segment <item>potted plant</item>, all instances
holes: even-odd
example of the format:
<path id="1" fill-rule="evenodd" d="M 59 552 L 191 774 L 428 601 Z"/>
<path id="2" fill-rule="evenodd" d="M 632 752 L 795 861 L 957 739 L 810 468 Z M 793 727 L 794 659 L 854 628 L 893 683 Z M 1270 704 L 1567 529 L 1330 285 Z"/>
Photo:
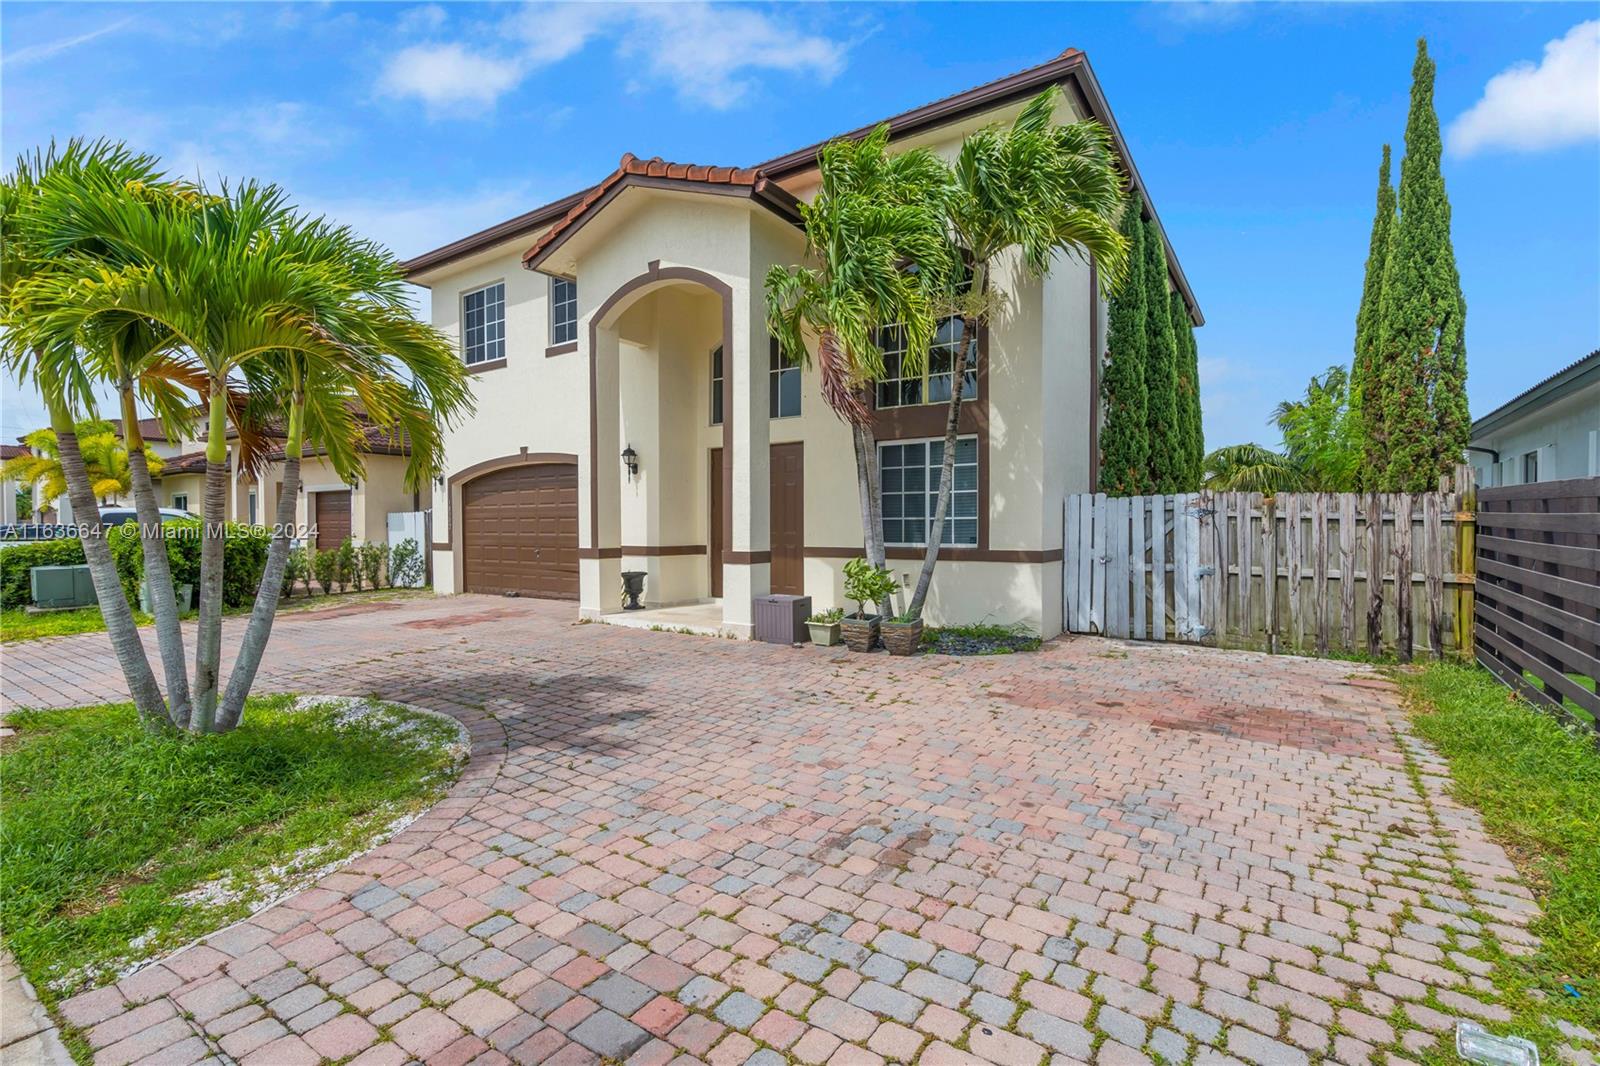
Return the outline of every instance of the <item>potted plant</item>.
<path id="1" fill-rule="evenodd" d="M 846 563 L 844 569 L 846 598 L 856 602 L 858 609 L 855 615 L 842 617 L 840 624 L 844 642 L 852 651 L 869 652 L 875 647 L 879 636 L 881 615 L 868 613 L 868 605 L 875 607 L 900 588 L 897 582 L 888 570 L 872 566 L 865 558 L 855 558 Z"/>
<path id="2" fill-rule="evenodd" d="M 904 656 L 915 654 L 920 645 L 923 629 L 922 618 L 902 615 L 894 618 L 883 620 L 881 624 L 882 641 L 891 655 Z"/>
<path id="3" fill-rule="evenodd" d="M 812 643 L 826 647 L 836 646 L 841 641 L 841 620 L 844 613 L 843 608 L 834 608 L 812 614 L 806 621 Z"/>

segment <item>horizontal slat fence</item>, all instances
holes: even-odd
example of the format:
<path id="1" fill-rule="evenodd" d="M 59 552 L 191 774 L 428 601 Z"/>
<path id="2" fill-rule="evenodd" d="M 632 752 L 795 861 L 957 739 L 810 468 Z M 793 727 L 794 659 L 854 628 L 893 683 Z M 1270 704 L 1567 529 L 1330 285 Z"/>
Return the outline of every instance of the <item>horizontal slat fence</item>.
<path id="1" fill-rule="evenodd" d="M 1323 655 L 1335 653 L 1399 656 L 1461 654 L 1472 645 L 1473 532 L 1471 468 L 1463 465 L 1434 492 L 1410 494 L 1249 493 L 1211 492 L 1163 497 L 1109 498 L 1097 493 L 1067 499 L 1064 598 L 1065 626 L 1070 631 L 1155 640 L 1198 640 L 1223 646 Z"/>
<path id="2" fill-rule="evenodd" d="M 1479 490 L 1477 535 L 1476 658 L 1510 687 L 1549 709 L 1600 731 L 1600 699 L 1594 692 L 1600 673 L 1600 477 L 1536 483 Z"/>

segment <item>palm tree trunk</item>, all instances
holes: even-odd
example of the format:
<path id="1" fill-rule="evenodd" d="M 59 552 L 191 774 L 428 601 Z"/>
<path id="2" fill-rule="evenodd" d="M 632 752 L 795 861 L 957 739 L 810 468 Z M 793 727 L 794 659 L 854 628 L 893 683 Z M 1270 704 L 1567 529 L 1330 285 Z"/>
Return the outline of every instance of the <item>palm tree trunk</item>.
<path id="1" fill-rule="evenodd" d="M 300 477 L 304 408 L 303 398 L 298 398 L 290 410 L 282 483 L 275 516 L 276 526 L 252 612 L 233 667 L 216 722 L 216 731 L 227 732 L 238 726 L 272 630 L 290 548 L 290 533 L 294 522 Z"/>
<path id="2" fill-rule="evenodd" d="M 146 655 L 128 602 L 122 588 L 100 519 L 99 509 L 79 447 L 72 418 L 63 402 L 49 400 L 49 414 L 57 437 L 59 458 L 79 535 L 107 632 L 141 721 L 148 730 L 171 729 L 167 708 Z"/>
<path id="3" fill-rule="evenodd" d="M 934 514 L 930 522 L 925 553 L 915 590 L 907 614 L 912 619 L 920 618 L 931 584 L 931 579 L 939 556 L 943 526 L 952 492 L 954 464 L 966 372 L 966 353 L 969 340 L 977 335 L 976 321 L 963 315 L 960 343 L 952 360 L 952 379 L 938 491 Z"/>
<path id="4" fill-rule="evenodd" d="M 875 436 L 871 423 L 851 423 L 858 477 L 858 485 L 863 531 L 863 547 L 868 562 L 875 567 L 882 568 L 886 566 L 886 550 L 883 535 L 881 495 L 879 491 Z M 886 616 L 893 612 L 887 596 L 878 608 Z"/>
<path id="5" fill-rule="evenodd" d="M 214 731 L 218 699 L 221 647 L 221 621 L 225 535 L 225 504 L 227 483 L 226 400 L 225 383 L 215 377 L 211 384 L 200 576 L 199 612 L 193 693 L 194 708 L 190 726 L 192 732 L 207 733 Z"/>
<path id="6" fill-rule="evenodd" d="M 139 426 L 131 377 L 124 376 L 119 383 L 131 485 L 140 532 L 146 575 L 169 703 L 168 716 L 179 729 L 188 728 L 192 712 L 186 668 L 186 662 L 178 609 L 171 593 L 173 583 L 165 537 Z"/>

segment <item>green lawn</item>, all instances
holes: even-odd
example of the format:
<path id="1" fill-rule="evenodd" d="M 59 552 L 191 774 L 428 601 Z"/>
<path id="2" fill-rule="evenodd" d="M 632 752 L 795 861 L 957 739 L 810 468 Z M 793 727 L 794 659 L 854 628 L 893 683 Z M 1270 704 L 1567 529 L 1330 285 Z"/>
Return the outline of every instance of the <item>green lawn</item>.
<path id="1" fill-rule="evenodd" d="M 21 608 L 0 611 L 0 643 L 17 643 L 49 637 L 104 630 L 104 620 L 98 606 L 81 609 L 31 613 Z M 319 595 L 308 597 L 301 590 L 296 598 L 280 600 L 279 615 L 368 601 L 386 601 L 433 594 L 430 588 L 414 589 L 386 588 L 338 594 L 330 596 Z M 151 615 L 135 610 L 134 615 L 138 624 L 144 626 L 154 623 Z M 225 614 L 249 614 L 251 606 L 225 609 Z M 194 612 L 187 612 L 185 618 L 194 618 Z"/>
<path id="2" fill-rule="evenodd" d="M 158 955 L 249 914 L 259 902 L 309 879 L 309 873 L 359 851 L 395 819 L 433 804 L 460 772 L 458 732 L 450 722 L 383 704 L 327 702 L 298 710 L 291 696 L 253 699 L 240 729 L 221 736 L 157 735 L 143 731 L 130 704 L 16 713 L 5 722 L 18 733 L 0 746 L 0 923 L 8 946 L 47 1004 L 103 981 L 133 960 Z"/>
<path id="3" fill-rule="evenodd" d="M 1449 760 L 1455 798 L 1481 812 L 1489 832 L 1506 847 L 1538 898 L 1544 913 L 1532 927 L 1544 943 L 1540 952 L 1529 958 L 1499 958 L 1496 981 L 1513 1009 L 1530 1023 L 1554 1011 L 1595 1029 L 1600 1026 L 1600 748 L 1587 730 L 1566 729 L 1554 718 L 1513 695 L 1481 667 L 1440 663 L 1396 675 L 1413 702 L 1415 729 Z M 1575 1000 L 1562 986 L 1571 984 L 1583 997 Z M 1541 1004 L 1534 991 L 1548 997 Z"/>

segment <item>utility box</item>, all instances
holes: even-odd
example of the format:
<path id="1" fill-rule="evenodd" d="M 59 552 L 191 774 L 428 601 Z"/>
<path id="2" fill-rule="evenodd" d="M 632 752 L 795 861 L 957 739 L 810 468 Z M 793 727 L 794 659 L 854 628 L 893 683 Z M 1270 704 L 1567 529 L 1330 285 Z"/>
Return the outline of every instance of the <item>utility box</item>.
<path id="1" fill-rule="evenodd" d="M 809 632 L 805 622 L 812 612 L 811 597 L 782 594 L 773 594 L 754 598 L 753 603 L 754 640 L 784 644 L 809 642 Z"/>
<path id="2" fill-rule="evenodd" d="M 35 606 L 43 608 L 63 608 L 82 607 L 97 604 L 97 598 L 87 564 L 74 565 L 34 566 L 30 572 L 30 587 Z"/>

